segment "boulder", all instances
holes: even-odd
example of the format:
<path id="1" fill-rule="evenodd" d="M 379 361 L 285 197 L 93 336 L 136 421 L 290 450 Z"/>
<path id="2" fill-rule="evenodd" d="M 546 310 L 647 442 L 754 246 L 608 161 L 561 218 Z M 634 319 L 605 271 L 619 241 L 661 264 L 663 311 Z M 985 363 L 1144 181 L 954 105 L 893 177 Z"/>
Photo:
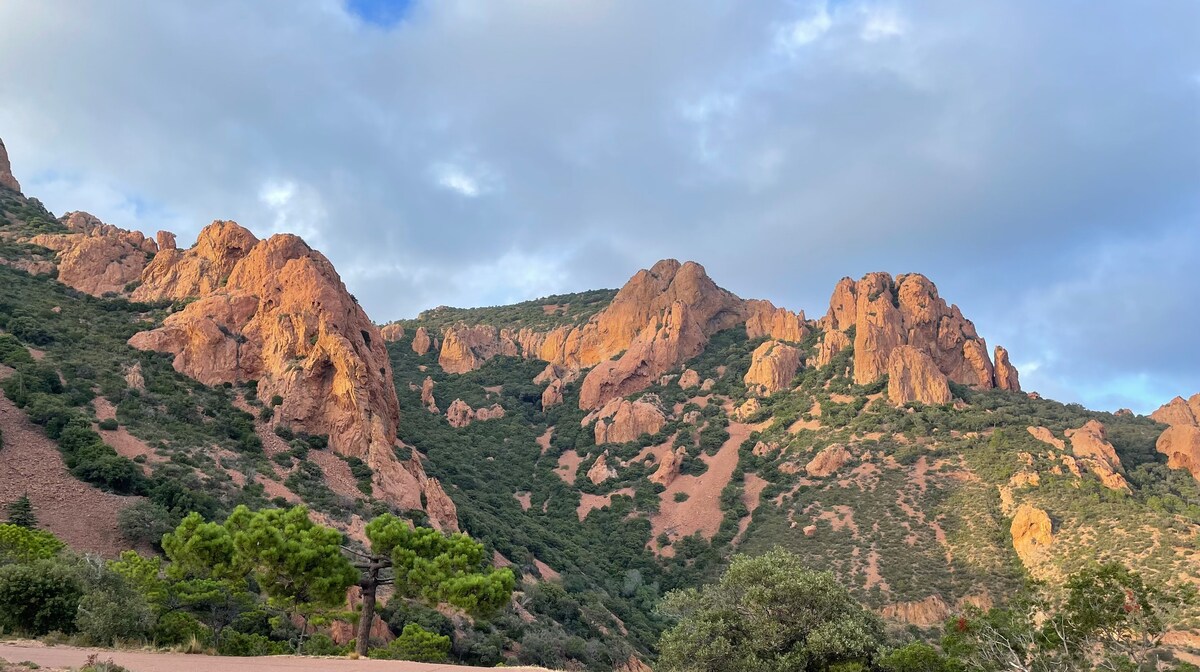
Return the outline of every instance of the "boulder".
<path id="1" fill-rule="evenodd" d="M 452 427 L 460 428 L 468 426 L 473 421 L 485 421 L 504 417 L 505 413 L 504 409 L 497 404 L 473 410 L 467 403 L 460 399 L 455 399 L 448 408 L 446 414 L 448 422 Z"/>
<path id="2" fill-rule="evenodd" d="M 928 354 L 911 346 L 898 346 L 891 351 L 887 370 L 888 376 L 888 398 L 894 405 L 901 406 L 914 401 L 929 405 L 937 405 L 949 403 L 952 397 L 945 377 Z"/>
<path id="3" fill-rule="evenodd" d="M 563 403 L 563 381 L 560 379 L 553 379 L 550 383 L 543 391 L 541 401 L 543 410 L 544 410 Z"/>
<path id="4" fill-rule="evenodd" d="M 412 348 L 415 353 L 422 356 L 426 354 L 432 349 L 433 345 L 432 341 L 425 327 L 418 327 L 414 334 Z"/>
<path id="5" fill-rule="evenodd" d="M 678 383 L 681 389 L 689 389 L 700 385 L 700 380 L 698 372 L 689 368 L 684 371 L 679 378 Z"/>
<path id="6" fill-rule="evenodd" d="M 1066 430 L 1066 436 L 1071 441 L 1073 455 L 1083 462 L 1087 468 L 1099 478 L 1105 486 L 1111 489 L 1129 491 L 1129 486 L 1123 475 L 1123 468 L 1113 446 L 1107 441 L 1106 430 L 1103 424 L 1095 420 L 1090 420 L 1080 427 Z"/>
<path id="7" fill-rule="evenodd" d="M 766 341 L 756 348 L 752 355 L 750 367 L 743 379 L 752 395 L 767 396 L 779 391 L 789 389 L 800 365 L 800 351 L 796 348 L 778 341 Z"/>
<path id="8" fill-rule="evenodd" d="M 625 443 L 633 441 L 646 434 L 654 434 L 660 431 L 666 423 L 666 417 L 660 407 L 657 397 L 648 395 L 635 401 L 616 399 L 609 402 L 596 415 L 596 421 L 594 432 L 596 444 L 613 443 Z"/>
<path id="9" fill-rule="evenodd" d="M 159 230 L 156 234 L 156 241 L 159 251 L 177 249 L 176 236 L 173 232 Z"/>
<path id="10" fill-rule="evenodd" d="M 833 444 L 820 451 L 813 459 L 806 464 L 805 470 L 808 475 L 815 478 L 822 478 L 832 475 L 842 468 L 852 457 L 848 450 L 840 444 Z"/>
<path id="11" fill-rule="evenodd" d="M 433 391 L 435 384 L 431 377 L 427 376 L 424 380 L 421 387 L 421 404 L 430 412 L 436 414 L 441 413 L 436 403 Z"/>
<path id="12" fill-rule="evenodd" d="M 386 342 L 394 342 L 403 338 L 405 332 L 403 326 L 397 323 L 391 323 L 380 328 L 381 335 Z"/>
<path id="13" fill-rule="evenodd" d="M 593 484 L 598 485 L 611 478 L 615 477 L 617 473 L 614 469 L 607 465 L 607 460 L 608 454 L 606 452 L 601 455 L 587 472 L 587 477 Z"/>
<path id="14" fill-rule="evenodd" d="M 1190 472 L 1200 482 L 1200 427 L 1192 425 L 1181 425 L 1171 426 L 1159 436 L 1155 447 L 1158 452 L 1168 456 L 1168 467 L 1175 469 L 1184 469 Z"/>
<path id="15" fill-rule="evenodd" d="M 1037 564 L 1044 554 L 1046 549 L 1053 543 L 1053 527 L 1047 512 L 1028 503 L 1024 503 L 1019 506 L 1014 515 L 1010 528 L 1014 549 L 1027 568 Z"/>

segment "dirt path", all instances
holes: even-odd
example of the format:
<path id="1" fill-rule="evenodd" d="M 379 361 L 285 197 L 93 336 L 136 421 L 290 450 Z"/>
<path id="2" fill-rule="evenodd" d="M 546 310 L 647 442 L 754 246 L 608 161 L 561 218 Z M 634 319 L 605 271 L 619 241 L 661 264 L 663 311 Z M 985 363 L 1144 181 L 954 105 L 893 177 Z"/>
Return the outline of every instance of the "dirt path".
<path id="1" fill-rule="evenodd" d="M 222 657 L 166 653 L 132 652 L 62 646 L 48 647 L 32 643 L 0 644 L 0 658 L 12 662 L 32 661 L 42 667 L 72 668 L 82 666 L 91 654 L 98 654 L 100 660 L 110 660 L 135 672 L 282 672 L 294 670 L 341 672 L 465 672 L 495 668 L 472 667 L 443 664 L 430 664 L 401 661 L 361 660 L 283 656 L 255 657 Z M 542 672 L 542 668 L 519 667 L 510 669 L 515 671 Z"/>

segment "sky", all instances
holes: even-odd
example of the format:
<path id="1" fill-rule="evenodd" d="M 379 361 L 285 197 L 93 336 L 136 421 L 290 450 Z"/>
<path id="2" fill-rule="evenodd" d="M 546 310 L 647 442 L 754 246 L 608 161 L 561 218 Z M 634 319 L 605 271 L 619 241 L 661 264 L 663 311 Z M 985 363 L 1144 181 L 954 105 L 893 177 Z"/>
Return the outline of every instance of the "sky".
<path id="1" fill-rule="evenodd" d="M 381 323 L 437 305 L 496 305 L 555 293 L 619 286 L 634 272 L 666 257 L 699 261 L 719 285 L 819 317 L 838 278 L 877 271 L 926 273 L 992 344 L 1006 345 L 1027 389 L 1097 409 L 1147 412 L 1176 395 L 1200 392 L 1200 320 L 1195 287 L 1200 255 L 1200 4 L 1191 0 L 1131 2 L 804 0 L 281 0 L 184 2 L 5 0 L 0 3 L 0 129 L 22 186 L 56 213 L 83 209 L 123 228 L 176 231 L 183 245 L 213 219 L 235 219 L 257 233 L 296 232 L 328 256 L 374 320 Z"/>

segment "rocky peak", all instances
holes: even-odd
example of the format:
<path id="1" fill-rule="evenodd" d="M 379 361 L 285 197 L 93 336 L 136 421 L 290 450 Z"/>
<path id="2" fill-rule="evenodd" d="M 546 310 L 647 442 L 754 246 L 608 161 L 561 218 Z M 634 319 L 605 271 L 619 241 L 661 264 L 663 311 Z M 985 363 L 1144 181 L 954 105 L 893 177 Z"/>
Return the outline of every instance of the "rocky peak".
<path id="1" fill-rule="evenodd" d="M 750 392 L 760 396 L 768 396 L 779 391 L 788 389 L 800 366 L 800 351 L 796 348 L 781 342 L 772 340 L 762 343 L 752 354 L 751 364 L 743 379 Z"/>
<path id="2" fill-rule="evenodd" d="M 20 193 L 22 188 L 12 172 L 9 157 L 5 146 L 2 139 L 0 139 L 0 186 Z"/>
<path id="3" fill-rule="evenodd" d="M 888 398 L 895 405 L 903 405 L 914 401 L 930 405 L 948 404 L 952 398 L 945 375 L 941 372 L 927 352 L 908 345 L 896 346 L 891 352 L 887 369 L 888 379 Z"/>
<path id="4" fill-rule="evenodd" d="M 1001 372 L 997 373 L 987 352 L 984 340 L 978 336 L 973 324 L 964 317 L 957 306 L 948 304 L 939 296 L 936 286 L 925 276 L 918 274 L 903 274 L 894 278 L 886 273 L 870 273 L 857 282 L 845 277 L 837 284 L 831 297 L 829 311 L 819 322 L 828 331 L 845 331 L 855 326 L 854 349 L 855 354 L 854 381 L 865 385 L 876 380 L 886 372 L 892 350 L 902 345 L 910 345 L 928 354 L 943 375 L 958 383 L 986 390 L 999 385 L 1006 389 L 1019 390 L 1017 373 L 1003 348 L 997 349 L 997 358 L 1002 359 Z M 826 335 L 817 361 L 827 363 L 843 340 Z"/>
<path id="5" fill-rule="evenodd" d="M 251 232 L 235 222 L 218 220 L 202 229 L 194 245 L 184 252 L 173 247 L 161 250 L 146 267 L 141 277 L 141 285 L 133 292 L 132 299 L 144 301 L 171 299 L 176 300 L 206 295 L 219 289 L 228 279 L 236 264 L 248 255 L 259 241 Z"/>
<path id="6" fill-rule="evenodd" d="M 156 242 L 135 231 L 129 231 L 104 223 L 98 218 L 86 212 L 77 211 L 64 214 L 58 221 L 70 232 L 65 234 L 42 234 L 32 237 L 29 242 L 55 251 L 59 281 L 77 290 L 96 296 L 125 293 L 125 286 L 139 279 L 147 262 L 147 256 L 155 253 L 158 248 Z"/>
<path id="7" fill-rule="evenodd" d="M 1177 396 L 1149 416 L 1159 422 L 1170 425 L 1159 437 L 1156 444 L 1156 451 L 1168 456 L 1168 467 L 1175 469 L 1184 469 L 1190 472 L 1196 479 L 1200 481 L 1200 393 L 1187 400 Z"/>
<path id="8" fill-rule="evenodd" d="M 1112 444 L 1108 442 L 1105 425 L 1096 420 L 1090 420 L 1080 427 L 1066 430 L 1066 435 L 1071 443 L 1073 455 L 1098 477 L 1105 486 L 1111 489 L 1129 491 L 1129 486 L 1122 474 L 1123 470 L 1120 460 Z"/>
<path id="9" fill-rule="evenodd" d="M 746 302 L 747 317 L 746 322 L 747 337 L 751 339 L 766 337 L 782 341 L 798 343 L 804 340 L 810 332 L 803 310 L 798 313 L 782 308 L 776 308 L 770 301 L 760 300 L 751 300 Z"/>
<path id="10" fill-rule="evenodd" d="M 1195 394 L 1188 401 L 1179 395 L 1152 413 L 1150 417 L 1158 422 L 1172 426 L 1182 425 L 1187 426 L 1194 426 L 1200 424 L 1200 394 Z"/>

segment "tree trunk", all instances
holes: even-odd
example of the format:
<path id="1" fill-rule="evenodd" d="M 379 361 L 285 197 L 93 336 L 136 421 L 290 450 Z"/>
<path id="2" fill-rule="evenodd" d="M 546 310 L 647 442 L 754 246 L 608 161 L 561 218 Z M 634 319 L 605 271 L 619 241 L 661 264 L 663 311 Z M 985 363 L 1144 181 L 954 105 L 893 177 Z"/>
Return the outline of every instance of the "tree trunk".
<path id="1" fill-rule="evenodd" d="M 370 633 L 375 615 L 376 595 L 378 584 L 380 565 L 375 562 L 371 562 L 366 571 L 365 575 L 360 583 L 362 594 L 362 607 L 358 627 L 355 651 L 360 656 L 366 656 L 368 652 Z"/>

